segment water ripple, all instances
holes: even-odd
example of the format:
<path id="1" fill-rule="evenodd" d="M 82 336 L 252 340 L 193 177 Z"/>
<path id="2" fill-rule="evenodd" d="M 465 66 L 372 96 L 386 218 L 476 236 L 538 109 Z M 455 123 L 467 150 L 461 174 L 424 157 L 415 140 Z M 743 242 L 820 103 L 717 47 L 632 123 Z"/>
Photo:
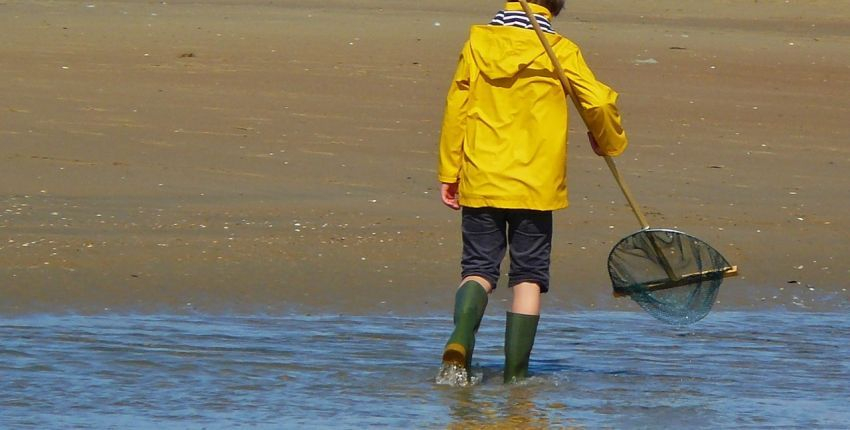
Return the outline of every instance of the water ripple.
<path id="1" fill-rule="evenodd" d="M 503 318 L 487 316 L 479 334 L 473 372 L 482 381 L 470 387 L 449 387 L 435 384 L 440 350 L 450 329 L 450 316 L 248 315 L 152 315 L 26 316 L 0 320 L 0 428 L 229 428 L 246 425 L 254 428 L 439 427 L 462 428 L 484 425 L 500 427 L 610 427 L 647 428 L 681 426 L 692 428 L 741 427 L 840 427 L 850 422 L 850 416 L 843 399 L 850 397 L 850 369 L 848 363 L 850 324 L 844 314 L 771 312 L 717 312 L 697 325 L 684 328 L 668 327 L 641 314 L 625 312 L 583 312 L 543 316 L 531 363 L 532 377 L 520 385 L 504 386 L 501 382 Z"/>

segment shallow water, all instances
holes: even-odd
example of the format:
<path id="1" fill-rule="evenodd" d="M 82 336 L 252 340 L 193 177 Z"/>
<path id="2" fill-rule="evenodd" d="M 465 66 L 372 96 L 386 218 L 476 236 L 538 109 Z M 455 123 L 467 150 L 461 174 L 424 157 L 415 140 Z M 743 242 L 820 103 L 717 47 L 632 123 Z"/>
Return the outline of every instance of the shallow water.
<path id="1" fill-rule="evenodd" d="M 655 428 L 677 426 L 696 428 L 779 426 L 833 428 L 850 426 L 850 362 L 850 321 L 844 313 L 760 312 L 715 312 L 700 323 L 684 328 L 669 327 L 643 314 L 627 312 L 582 312 L 543 315 L 531 365 L 532 378 L 520 385 L 505 386 L 501 383 L 503 316 L 488 313 L 478 337 L 474 371 L 483 381 L 466 389 L 434 384 L 442 345 L 450 327 L 450 316 L 227 315 L 151 315 L 29 316 L 0 319 L 0 428 L 358 428 L 366 426 L 432 428 L 490 426 L 499 428 L 574 427 Z"/>

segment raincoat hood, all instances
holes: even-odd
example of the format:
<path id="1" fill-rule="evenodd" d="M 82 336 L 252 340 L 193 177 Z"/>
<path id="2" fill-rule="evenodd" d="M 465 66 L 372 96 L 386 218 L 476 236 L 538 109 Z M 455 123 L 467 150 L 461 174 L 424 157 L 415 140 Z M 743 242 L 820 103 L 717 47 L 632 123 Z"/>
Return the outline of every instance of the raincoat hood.
<path id="1" fill-rule="evenodd" d="M 512 78 L 532 64 L 543 60 L 551 66 L 545 51 L 536 34 L 531 28 L 524 28 L 488 25 L 479 25 L 471 27 L 469 42 L 473 60 L 483 75 L 490 79 Z M 551 20 L 552 16 L 549 10 L 537 4 L 531 3 L 528 5 L 537 17 Z M 507 2 L 504 7 L 504 11 L 524 11 L 518 2 Z M 563 39 L 553 32 L 546 35 L 552 46 Z"/>
<path id="2" fill-rule="evenodd" d="M 533 31 L 517 28 L 509 28 L 483 25 L 472 27 L 470 34 L 470 47 L 474 61 L 481 72 L 489 79 L 498 79 L 511 78 L 537 61 L 548 60 L 544 48 Z"/>

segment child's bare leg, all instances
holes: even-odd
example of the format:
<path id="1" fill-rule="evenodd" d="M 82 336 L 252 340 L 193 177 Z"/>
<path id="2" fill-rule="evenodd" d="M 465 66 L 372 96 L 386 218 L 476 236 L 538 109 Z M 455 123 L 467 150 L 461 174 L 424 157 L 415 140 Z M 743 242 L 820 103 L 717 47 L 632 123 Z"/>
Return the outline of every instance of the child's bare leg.
<path id="1" fill-rule="evenodd" d="M 512 312 L 514 313 L 528 315 L 540 315 L 541 299 L 540 289 L 537 283 L 529 282 L 522 282 L 513 287 L 513 293 Z"/>

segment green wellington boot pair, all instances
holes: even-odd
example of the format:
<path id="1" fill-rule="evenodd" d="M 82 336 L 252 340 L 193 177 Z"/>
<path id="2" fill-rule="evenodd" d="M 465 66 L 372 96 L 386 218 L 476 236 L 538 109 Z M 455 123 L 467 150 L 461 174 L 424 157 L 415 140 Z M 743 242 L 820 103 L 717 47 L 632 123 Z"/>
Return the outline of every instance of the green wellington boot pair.
<path id="1" fill-rule="evenodd" d="M 455 300 L 454 321 L 455 327 L 445 347 L 442 359 L 444 364 L 452 364 L 464 367 L 469 375 L 475 342 L 475 337 L 488 302 L 488 296 L 486 290 L 478 283 L 474 281 L 467 281 L 457 291 Z M 539 315 L 526 315 L 508 312 L 507 316 L 505 338 L 505 358 L 504 383 L 514 382 L 527 376 L 530 355 L 536 333 Z"/>

